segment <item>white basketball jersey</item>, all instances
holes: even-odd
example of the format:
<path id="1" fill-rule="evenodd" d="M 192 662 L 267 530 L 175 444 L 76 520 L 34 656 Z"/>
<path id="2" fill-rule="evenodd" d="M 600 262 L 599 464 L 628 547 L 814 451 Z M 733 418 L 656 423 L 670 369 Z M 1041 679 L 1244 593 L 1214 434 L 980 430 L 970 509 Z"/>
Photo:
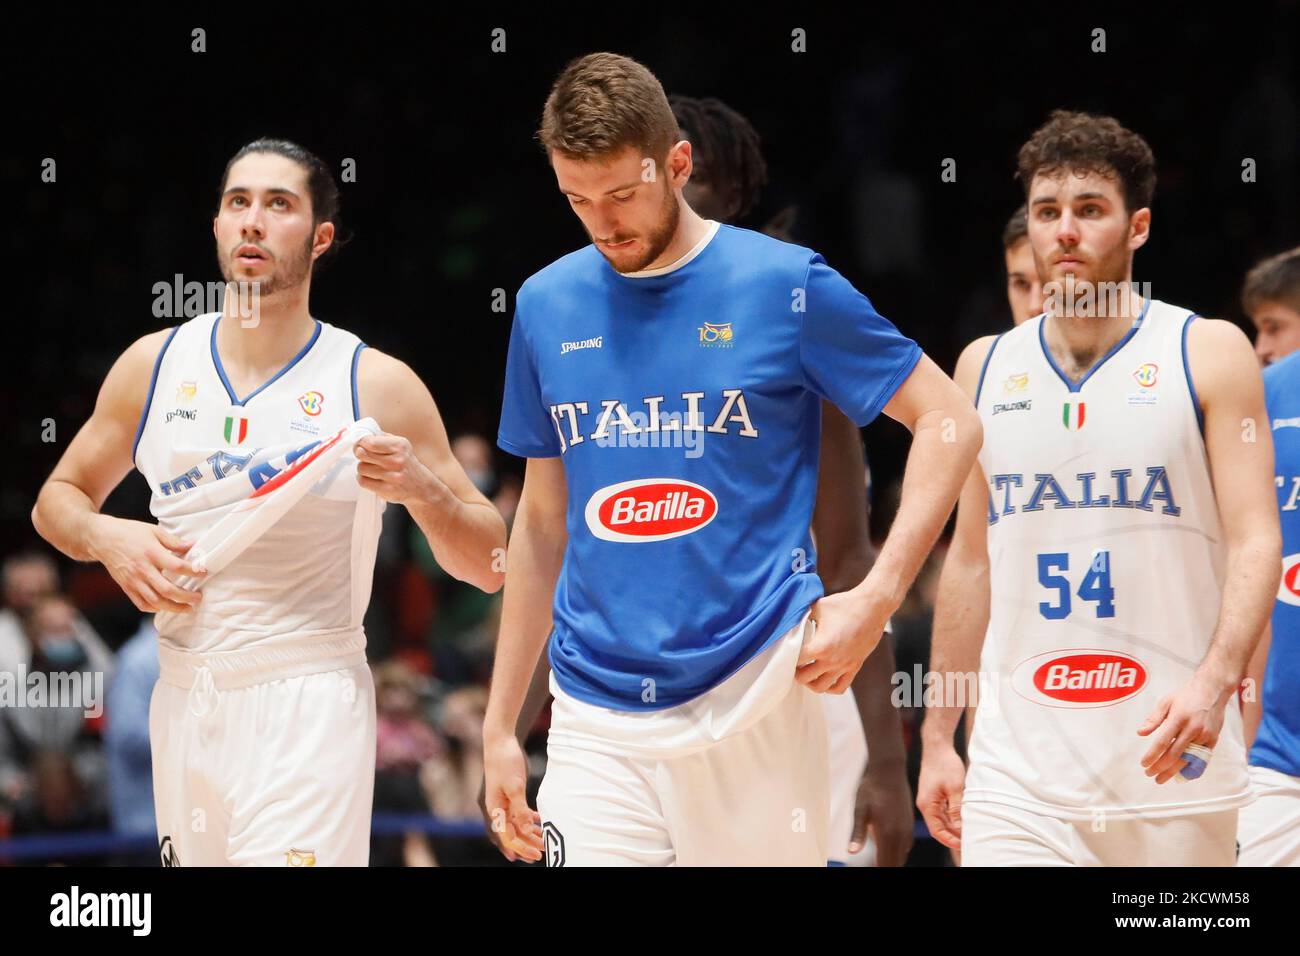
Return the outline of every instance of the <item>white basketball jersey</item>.
<path id="1" fill-rule="evenodd" d="M 1008 804 L 1067 819 L 1095 819 L 1098 814 L 1165 816 L 1229 809 L 1250 802 L 1240 715 L 1234 698 L 1208 768 L 1200 779 L 1155 785 L 1139 762 L 1153 741 L 1136 733 L 1159 699 L 1185 685 L 1208 650 L 1219 612 L 1227 556 L 1201 430 L 1201 414 L 1186 360 L 1186 331 L 1195 314 L 1152 299 L 1132 328 L 1079 383 L 1070 382 L 1047 351 L 1041 315 L 998 337 L 981 373 L 976 402 L 985 431 L 979 460 L 989 485 L 990 618 L 980 663 L 985 681 L 975 722 L 965 800 Z"/>
<path id="2" fill-rule="evenodd" d="M 355 380 L 357 359 L 364 345 L 354 334 L 319 321 L 308 344 L 277 375 L 247 395 L 236 396 L 222 366 L 216 343 L 219 313 L 195 317 L 174 329 L 157 359 L 136 441 L 135 464 L 151 486 L 151 511 L 164 530 L 193 541 L 257 490 L 359 418 Z M 384 501 L 359 487 L 355 479 L 356 460 L 350 451 L 311 490 L 222 570 L 202 580 L 202 600 L 195 613 L 158 613 L 156 622 L 162 644 L 189 651 L 207 652 L 302 643 L 303 638 L 359 636 L 370 593 Z"/>

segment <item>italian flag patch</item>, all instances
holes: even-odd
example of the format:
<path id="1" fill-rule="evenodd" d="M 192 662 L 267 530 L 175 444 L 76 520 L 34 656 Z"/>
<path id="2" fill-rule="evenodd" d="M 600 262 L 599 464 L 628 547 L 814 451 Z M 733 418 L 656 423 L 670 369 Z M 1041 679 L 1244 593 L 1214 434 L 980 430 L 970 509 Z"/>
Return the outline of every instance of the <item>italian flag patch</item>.
<path id="1" fill-rule="evenodd" d="M 224 436 L 227 443 L 233 445 L 241 444 L 246 439 L 248 428 L 248 421 L 247 417 L 229 416 L 225 418 L 224 431 Z"/>
<path id="2" fill-rule="evenodd" d="M 1085 423 L 1086 403 L 1082 402 L 1064 402 L 1063 407 L 1063 423 L 1067 430 L 1074 431 L 1080 430 Z"/>

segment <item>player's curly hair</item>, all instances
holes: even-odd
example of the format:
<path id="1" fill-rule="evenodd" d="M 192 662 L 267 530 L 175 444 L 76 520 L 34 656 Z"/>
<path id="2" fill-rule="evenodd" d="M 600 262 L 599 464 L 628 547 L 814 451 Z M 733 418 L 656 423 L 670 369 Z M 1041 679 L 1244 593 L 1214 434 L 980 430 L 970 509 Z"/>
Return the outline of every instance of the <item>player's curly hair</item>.
<path id="1" fill-rule="evenodd" d="M 760 137 L 748 119 L 718 99 L 671 95 L 669 103 L 681 129 L 694 149 L 695 166 L 692 176 L 705 181 L 722 199 L 726 207 L 725 222 L 742 218 L 756 206 L 762 189 L 767 182 L 767 167 L 763 157 Z"/>
<path id="2" fill-rule="evenodd" d="M 1241 298 L 1243 310 L 1249 315 L 1254 315 L 1265 302 L 1272 302 L 1281 304 L 1300 311 L 1300 248 L 1295 248 L 1262 260 L 1249 271 L 1244 281 Z"/>
<path id="3" fill-rule="evenodd" d="M 329 247 L 314 261 L 313 270 L 320 270 L 348 240 L 343 234 L 340 216 L 340 195 L 338 185 L 330 168 L 315 154 L 297 143 L 284 139 L 262 137 L 245 145 L 229 159 L 223 172 L 217 194 L 217 208 L 220 209 L 233 165 L 248 154 L 267 153 L 281 156 L 299 164 L 307 174 L 307 185 L 312 207 L 313 229 L 322 222 L 332 222 L 335 227 L 335 236 Z"/>
<path id="4" fill-rule="evenodd" d="M 1017 176 L 1027 193 L 1034 176 L 1068 170 L 1077 174 L 1097 173 L 1116 179 L 1119 183 L 1127 211 L 1132 212 L 1149 206 L 1153 199 L 1156 181 L 1156 166 L 1151 148 L 1141 136 L 1127 129 L 1112 117 L 1065 110 L 1054 110 L 1044 125 L 1035 131 L 1019 151 Z"/>

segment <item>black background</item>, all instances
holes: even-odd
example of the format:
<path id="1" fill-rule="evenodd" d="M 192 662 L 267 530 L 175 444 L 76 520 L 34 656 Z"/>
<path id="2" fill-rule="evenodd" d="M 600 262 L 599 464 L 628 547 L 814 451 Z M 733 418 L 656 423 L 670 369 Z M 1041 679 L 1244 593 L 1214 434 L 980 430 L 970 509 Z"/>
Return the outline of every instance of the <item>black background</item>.
<path id="1" fill-rule="evenodd" d="M 345 157 L 357 161 L 357 182 L 343 185 L 343 222 L 355 238 L 313 285 L 312 313 L 409 362 L 431 387 L 450 430 L 495 434 L 510 315 L 491 311 L 492 290 L 514 291 L 527 276 L 586 241 L 532 136 L 550 83 L 569 58 L 601 48 L 637 57 L 658 75 L 668 92 L 719 97 L 749 117 L 764 138 L 772 183 L 748 225 L 757 225 L 789 202 L 800 206 L 796 238 L 817 249 L 948 370 L 965 341 L 1007 324 L 999 236 L 1022 194 L 1013 176 L 1016 149 L 1054 106 L 1110 112 L 1150 141 L 1160 168 L 1151 241 L 1138 255 L 1134 276 L 1165 301 L 1242 321 L 1237 296 L 1244 270 L 1262 256 L 1300 243 L 1300 88 L 1296 59 L 1300 11 L 1294 1 L 1199 10 L 1183 4 L 1127 5 L 1048 14 L 1038 5 L 954 13 L 917 4 L 913 13 L 864 3 L 832 13 L 801 5 L 720 14 L 637 5 L 582 7 L 565 4 L 457 16 L 302 6 L 291 17 L 257 6 L 200 14 L 110 8 L 92 16 L 54 9 L 10 20 L 3 44 L 8 140 L 0 167 L 5 209 L 6 355 L 0 402 L 9 439 L 0 494 L 0 552 L 37 543 L 28 516 L 38 487 L 86 416 L 112 359 L 139 335 L 175 323 L 152 315 L 155 282 L 218 280 L 209 226 L 221 169 L 241 144 L 264 134 L 298 139 L 337 169 Z M 907 434 L 883 418 L 865 432 L 878 486 L 901 474 Z M 900 223 L 859 197 L 872 176 L 895 177 L 916 200 Z M 113 513 L 146 517 L 146 487 L 133 475 L 105 506 Z M 917 237 L 900 263 L 874 268 L 870 250 L 897 247 L 899 234 Z M 1240 165 L 1247 156 L 1258 162 L 1258 183 L 1242 183 Z M 790 51 L 793 28 L 807 30 L 807 53 Z M 207 53 L 190 52 L 194 27 L 206 29 Z M 45 157 L 57 160 L 57 183 L 40 181 Z M 957 182 L 941 182 L 943 159 L 957 160 Z M 506 30 L 506 53 L 492 53 L 492 29 Z M 1106 53 L 1091 51 L 1095 28 L 1106 30 Z M 41 441 L 44 420 L 56 421 L 57 442 Z M 885 508 L 872 519 L 877 535 L 889 525 Z"/>

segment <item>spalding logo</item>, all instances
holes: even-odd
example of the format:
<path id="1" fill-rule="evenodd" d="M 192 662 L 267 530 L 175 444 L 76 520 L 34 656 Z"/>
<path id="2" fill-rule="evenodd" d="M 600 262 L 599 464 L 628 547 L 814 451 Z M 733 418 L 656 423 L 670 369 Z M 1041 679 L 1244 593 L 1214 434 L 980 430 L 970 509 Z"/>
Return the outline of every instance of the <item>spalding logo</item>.
<path id="1" fill-rule="evenodd" d="M 604 540 L 622 542 L 641 542 L 660 541 L 692 533 L 708 525 L 717 514 L 717 500 L 709 490 L 697 484 L 674 478 L 647 478 L 607 486 L 592 494 L 585 508 L 585 519 L 593 535 Z"/>
<path id="2" fill-rule="evenodd" d="M 1089 708 L 1113 705 L 1136 695 L 1147 683 L 1147 671 L 1142 662 L 1125 654 L 1097 649 L 1073 649 L 1069 651 L 1057 650 L 1033 657 L 1021 662 L 1012 673 L 1012 685 L 1021 696 L 1044 705 L 1070 709 Z"/>
<path id="3" fill-rule="evenodd" d="M 1277 596 L 1277 600 L 1293 606 L 1300 606 L 1300 553 L 1284 557 L 1282 565 L 1282 575 Z"/>

